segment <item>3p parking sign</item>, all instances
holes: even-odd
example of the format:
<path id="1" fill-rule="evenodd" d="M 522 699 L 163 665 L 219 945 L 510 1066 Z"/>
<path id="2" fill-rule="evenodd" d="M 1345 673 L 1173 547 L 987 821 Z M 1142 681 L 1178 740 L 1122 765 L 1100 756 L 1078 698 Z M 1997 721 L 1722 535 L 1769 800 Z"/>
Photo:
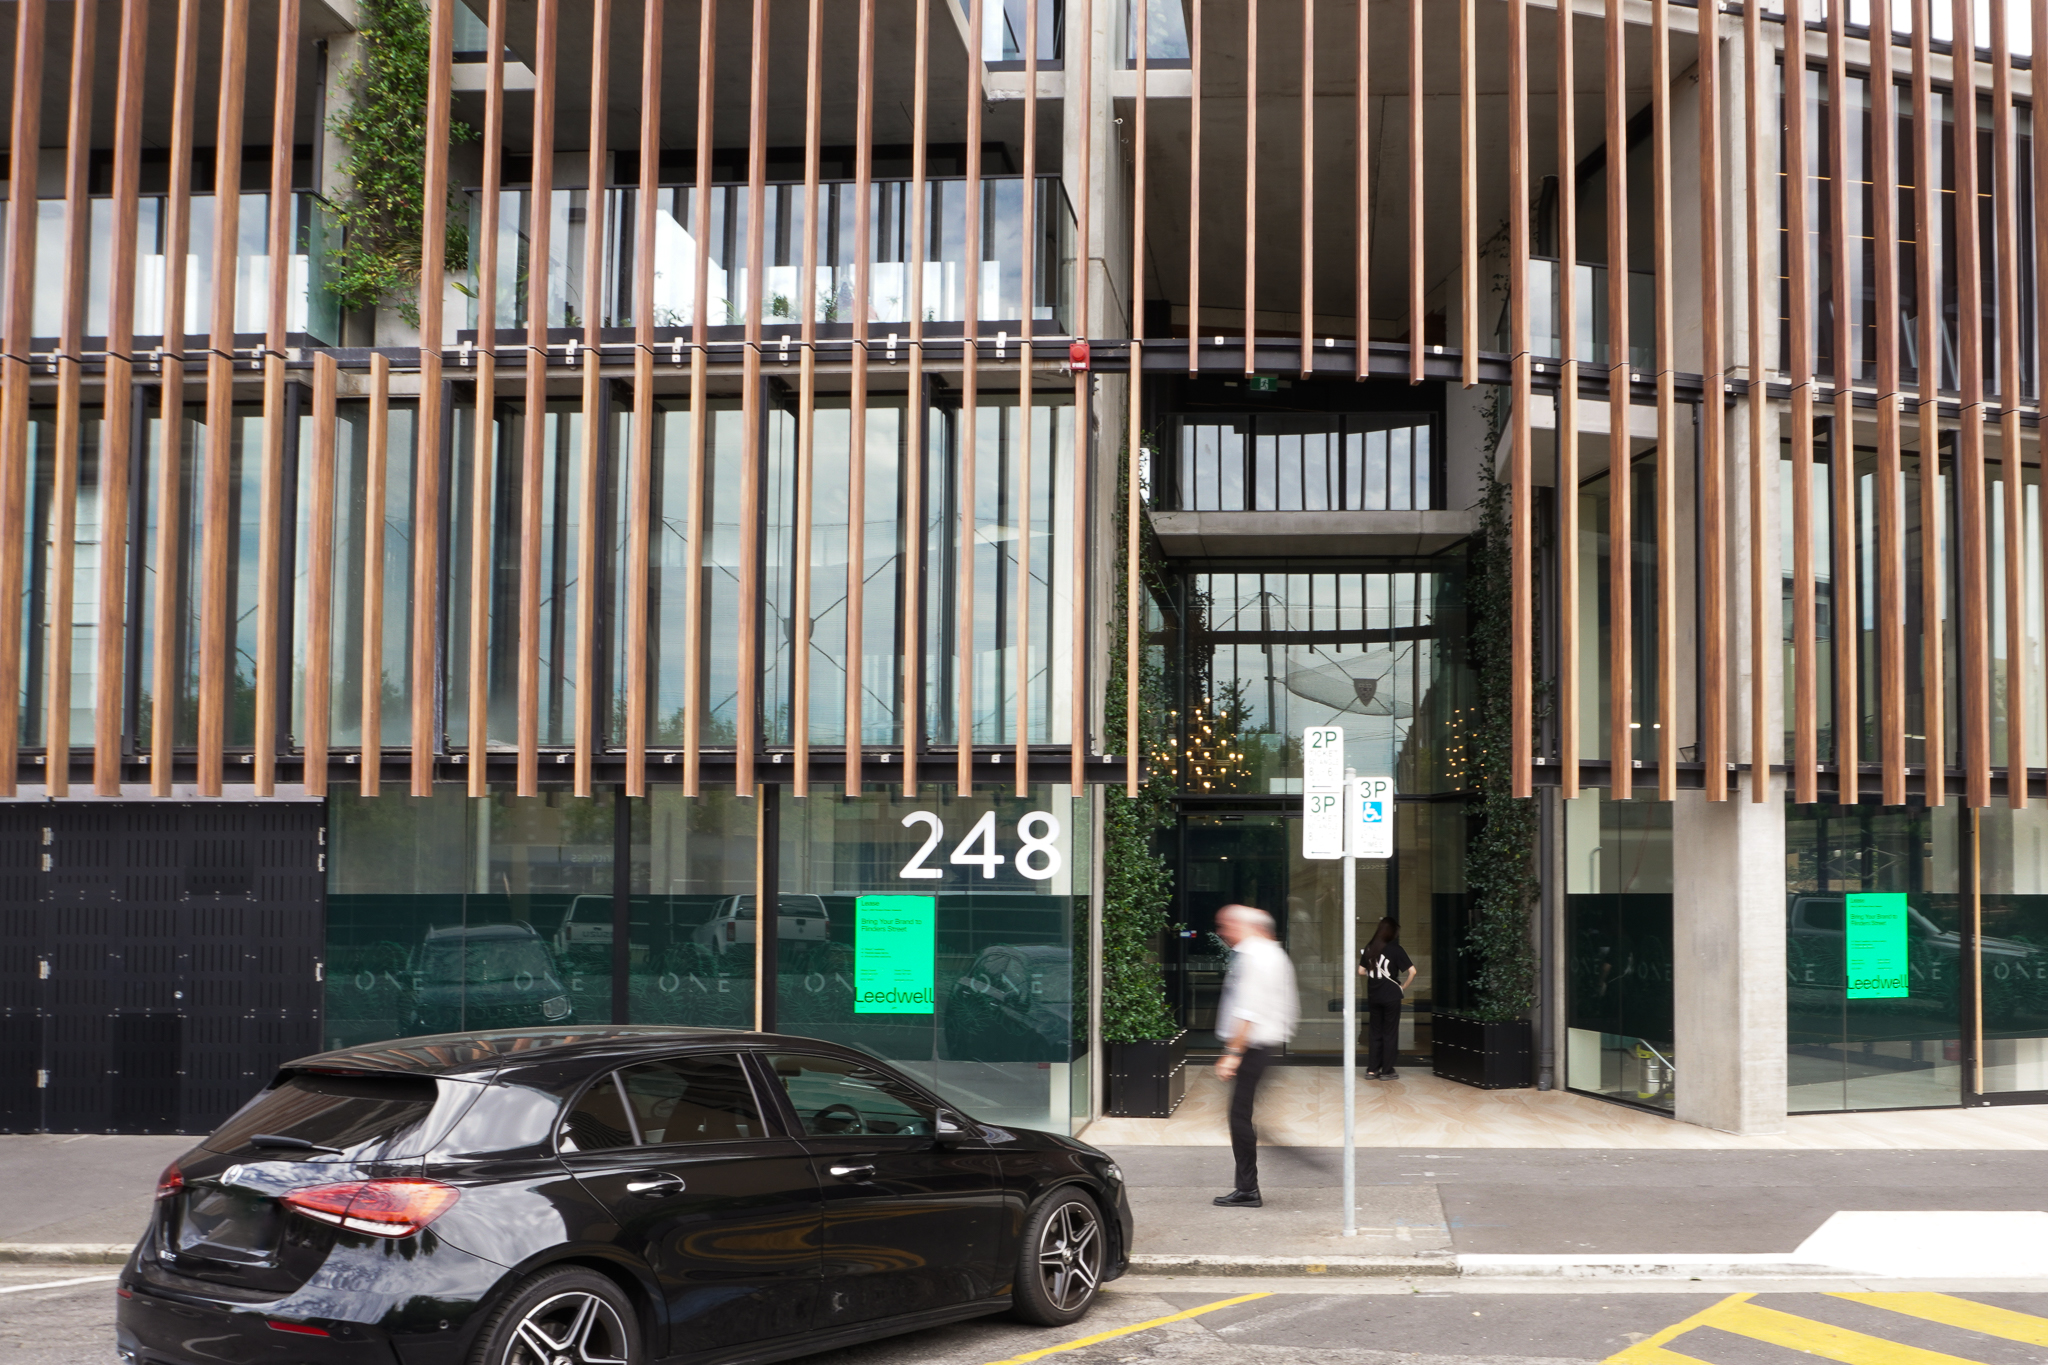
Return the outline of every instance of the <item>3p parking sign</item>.
<path id="1" fill-rule="evenodd" d="M 1390 859 L 1394 854 L 1395 793 L 1392 777 L 1362 776 L 1354 779 L 1351 787 L 1347 823 L 1347 846 L 1352 857 L 1370 859 Z"/>

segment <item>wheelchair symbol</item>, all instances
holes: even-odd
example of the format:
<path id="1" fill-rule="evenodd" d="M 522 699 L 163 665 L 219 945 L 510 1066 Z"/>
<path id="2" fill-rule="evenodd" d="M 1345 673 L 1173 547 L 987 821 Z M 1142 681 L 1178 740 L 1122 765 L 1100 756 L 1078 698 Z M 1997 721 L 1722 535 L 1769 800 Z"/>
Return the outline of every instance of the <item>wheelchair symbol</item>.
<path id="1" fill-rule="evenodd" d="M 1376 800 L 1364 803 L 1362 819 L 1364 823 L 1379 823 L 1384 821 L 1384 803 Z"/>

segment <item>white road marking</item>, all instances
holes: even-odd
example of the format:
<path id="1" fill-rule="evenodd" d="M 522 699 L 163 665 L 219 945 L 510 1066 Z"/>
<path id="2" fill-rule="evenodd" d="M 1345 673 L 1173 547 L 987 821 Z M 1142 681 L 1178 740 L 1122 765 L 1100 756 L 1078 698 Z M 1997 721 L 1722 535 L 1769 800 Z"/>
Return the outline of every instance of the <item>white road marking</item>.
<path id="1" fill-rule="evenodd" d="M 45 1283 L 0 1287 L 0 1294 L 7 1294 L 59 1288 L 117 1280 L 119 1275 L 110 1274 L 82 1277 Z"/>

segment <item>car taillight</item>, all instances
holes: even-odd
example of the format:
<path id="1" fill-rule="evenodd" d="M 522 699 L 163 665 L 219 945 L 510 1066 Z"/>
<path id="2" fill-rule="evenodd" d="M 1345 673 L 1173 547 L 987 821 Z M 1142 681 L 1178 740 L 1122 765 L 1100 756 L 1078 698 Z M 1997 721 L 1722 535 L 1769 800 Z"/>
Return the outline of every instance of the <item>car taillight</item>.
<path id="1" fill-rule="evenodd" d="M 293 1334 L 324 1337 L 332 1335 L 328 1330 L 311 1324 L 272 1319 L 265 1324 L 272 1330 Z"/>
<path id="2" fill-rule="evenodd" d="M 295 1190 L 283 1196 L 283 1203 L 308 1217 L 353 1231 L 391 1238 L 407 1237 L 421 1231 L 455 1203 L 460 1194 L 456 1188 L 428 1179 L 402 1178 L 347 1182 Z"/>
<path id="3" fill-rule="evenodd" d="M 728 942 L 732 942 L 736 940 L 736 925 L 729 921 L 725 927 L 725 937 Z"/>
<path id="4" fill-rule="evenodd" d="M 157 1183 L 155 1197 L 160 1200 L 175 1196 L 182 1190 L 184 1183 L 179 1165 L 174 1161 L 164 1169 Z"/>

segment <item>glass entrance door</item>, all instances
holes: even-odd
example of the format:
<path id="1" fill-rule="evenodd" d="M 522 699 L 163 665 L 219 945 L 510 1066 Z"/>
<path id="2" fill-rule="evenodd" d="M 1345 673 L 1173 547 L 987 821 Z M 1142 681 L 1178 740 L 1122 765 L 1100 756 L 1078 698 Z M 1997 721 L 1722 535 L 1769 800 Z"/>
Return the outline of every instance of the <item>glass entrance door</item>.
<path id="1" fill-rule="evenodd" d="M 1361 985 L 1343 956 L 1342 862 L 1302 859 L 1299 814 L 1270 811 L 1184 814 L 1180 827 L 1179 900 L 1166 968 L 1174 1006 L 1196 1052 L 1220 1048 L 1214 1029 L 1229 952 L 1215 932 L 1216 911 L 1234 902 L 1271 912 L 1297 975 L 1300 1022 L 1288 1054 L 1336 1056 L 1341 1053 L 1343 992 Z M 1433 960 L 1430 839 L 1434 807 L 1403 802 L 1397 809 L 1396 858 L 1357 864 L 1357 943 L 1363 945 L 1383 915 L 1401 920 L 1401 941 L 1419 968 L 1402 1013 L 1399 1042 L 1403 1057 L 1427 1056 Z M 1367 1043 L 1363 990 L 1359 991 L 1359 1047 Z"/>

